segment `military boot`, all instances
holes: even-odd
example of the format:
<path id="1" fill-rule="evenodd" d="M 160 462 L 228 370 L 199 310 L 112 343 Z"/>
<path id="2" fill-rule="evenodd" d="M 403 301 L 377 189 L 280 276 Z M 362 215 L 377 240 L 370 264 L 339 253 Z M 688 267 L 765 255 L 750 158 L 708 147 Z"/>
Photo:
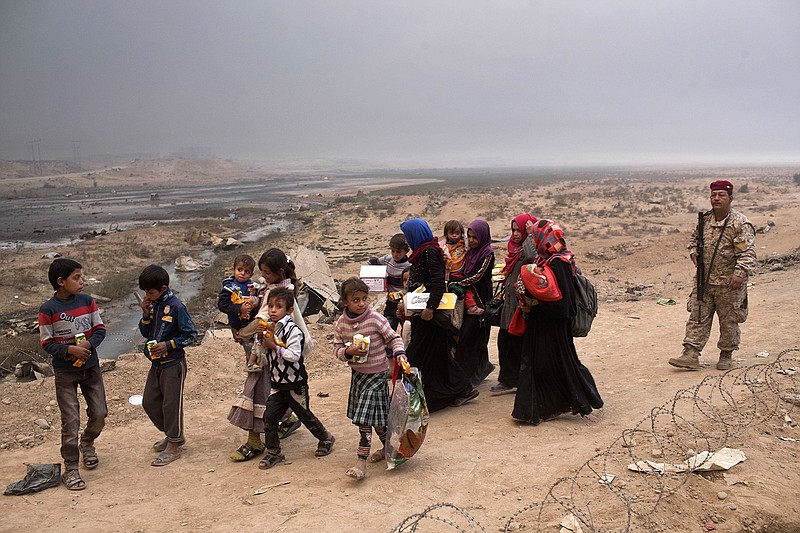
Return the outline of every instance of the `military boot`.
<path id="1" fill-rule="evenodd" d="M 716 365 L 717 370 L 728 370 L 732 368 L 732 351 L 721 351 L 720 354 L 719 360 Z"/>
<path id="2" fill-rule="evenodd" d="M 699 353 L 694 350 L 684 349 L 683 354 L 677 358 L 672 358 L 668 361 L 670 365 L 680 368 L 695 370 L 700 368 L 699 357 Z"/>

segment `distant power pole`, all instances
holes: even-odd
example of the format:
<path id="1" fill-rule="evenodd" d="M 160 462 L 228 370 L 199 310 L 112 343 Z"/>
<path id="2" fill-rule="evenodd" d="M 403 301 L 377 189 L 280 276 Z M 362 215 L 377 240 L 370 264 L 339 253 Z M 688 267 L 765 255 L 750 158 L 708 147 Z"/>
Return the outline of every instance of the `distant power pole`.
<path id="1" fill-rule="evenodd" d="M 73 140 L 72 142 L 74 163 L 80 167 L 80 156 L 79 151 L 80 145 L 80 141 L 77 141 Z"/>
<path id="2" fill-rule="evenodd" d="M 32 170 L 31 171 L 33 175 L 38 175 L 41 169 L 40 167 L 41 159 L 40 147 L 41 139 L 36 139 L 28 142 L 31 147 L 32 154 L 32 158 L 31 162 L 32 166 Z"/>

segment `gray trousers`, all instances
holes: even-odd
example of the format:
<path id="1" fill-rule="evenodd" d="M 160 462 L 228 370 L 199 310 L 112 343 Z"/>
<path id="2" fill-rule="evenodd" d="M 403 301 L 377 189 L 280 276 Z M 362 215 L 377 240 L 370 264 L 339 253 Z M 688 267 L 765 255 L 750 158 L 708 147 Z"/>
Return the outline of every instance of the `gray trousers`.
<path id="1" fill-rule="evenodd" d="M 56 397 L 61 417 L 61 454 L 64 461 L 66 471 L 78 469 L 80 456 L 79 446 L 87 446 L 92 445 L 103 429 L 108 411 L 103 380 L 100 365 L 84 370 L 59 372 L 55 374 L 55 385 Z M 87 405 L 87 424 L 79 440 L 80 424 L 80 405 L 77 393 L 79 385 Z"/>
<path id="2" fill-rule="evenodd" d="M 187 368 L 185 358 L 178 363 L 163 369 L 150 368 L 145 385 L 142 404 L 145 411 L 157 429 L 164 433 L 170 442 L 180 443 L 184 442 L 183 399 L 183 391 Z"/>

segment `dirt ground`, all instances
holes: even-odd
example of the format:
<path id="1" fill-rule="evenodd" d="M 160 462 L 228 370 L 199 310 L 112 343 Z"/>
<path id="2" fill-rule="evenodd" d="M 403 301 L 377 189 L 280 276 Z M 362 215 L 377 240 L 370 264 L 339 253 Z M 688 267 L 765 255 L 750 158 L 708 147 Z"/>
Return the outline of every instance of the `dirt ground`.
<path id="1" fill-rule="evenodd" d="M 537 527 L 537 505 L 559 479 L 573 480 L 572 486 L 587 487 L 581 467 L 599 454 L 614 458 L 605 468 L 620 477 L 612 492 L 583 487 L 565 506 L 592 502 L 594 531 L 624 531 L 628 507 L 642 513 L 630 518 L 630 530 L 672 532 L 717 530 L 723 532 L 800 531 L 800 443 L 797 425 L 800 415 L 788 402 L 769 403 L 770 389 L 755 395 L 741 389 L 758 387 L 757 369 L 798 344 L 798 265 L 788 262 L 776 271 L 766 265 L 750 281 L 750 313 L 729 379 L 714 369 L 716 330 L 702 358 L 710 365 L 696 372 L 678 371 L 665 362 L 679 353 L 693 271 L 684 246 L 699 209 L 707 207 L 707 183 L 724 176 L 749 187 L 733 201 L 761 229 L 771 219 L 775 226 L 757 238 L 758 258 L 778 257 L 800 247 L 800 189 L 790 181 L 797 168 L 656 171 L 510 187 L 493 182 L 407 195 L 380 193 L 370 209 L 356 198 L 315 214 L 303 230 L 270 242 L 288 250 L 300 243 L 324 251 L 337 280 L 357 274 L 360 261 L 385 252 L 388 239 L 408 216 L 423 216 L 439 231 L 447 219 L 487 218 L 496 237 L 503 235 L 512 216 L 525 211 L 561 221 L 580 265 L 596 284 L 602 305 L 589 337 L 575 341 L 582 361 L 592 371 L 606 405 L 597 424 L 569 416 L 535 426 L 521 425 L 510 418 L 514 396 L 490 396 L 496 372 L 479 387 L 480 397 L 464 406 L 434 413 L 425 443 L 416 457 L 392 471 L 371 464 L 365 481 L 355 482 L 343 474 L 355 460 L 358 432 L 345 416 L 350 371 L 331 356 L 332 325 L 309 320 L 318 346 L 308 359 L 313 410 L 338 439 L 330 457 L 314 458 L 315 439 L 304 429 L 284 440 L 286 462 L 264 473 L 255 462 L 233 463 L 227 456 L 241 443 L 245 433 L 227 423 L 226 414 L 244 380 L 242 352 L 222 329 L 208 331 L 202 344 L 188 350 L 189 373 L 185 393 L 187 443 L 182 459 L 163 468 L 151 468 L 152 443 L 160 437 L 140 407 L 127 403 L 130 395 L 141 393 L 149 363 L 139 354 L 124 355 L 105 377 L 110 414 L 97 446 L 101 467 L 83 473 L 88 489 L 70 493 L 64 486 L 33 495 L 3 498 L 0 531 L 21 530 L 35 521 L 41 530 L 94 528 L 99 531 L 230 531 L 256 528 L 266 531 L 389 531 L 406 518 L 438 502 L 448 502 L 477 520 L 474 526 L 452 509 L 438 512 L 455 526 L 439 521 L 423 521 L 418 531 L 502 531 L 512 515 L 511 531 L 559 531 L 555 521 L 568 512 L 550 504 Z M 740 406 L 741 423 L 725 423 L 724 436 L 709 441 L 745 451 L 748 459 L 723 475 L 689 475 L 655 488 L 617 463 L 620 439 L 684 389 L 721 390 L 720 402 Z M 7 484 L 24 476 L 24 463 L 59 462 L 59 422 L 51 378 L 27 383 L 0 382 L 0 478 Z M 0 275 L 12 275 L 16 265 L 42 269 L 45 261 L 18 256 L 0 264 Z M 745 404 L 761 397 L 760 413 L 773 404 L 772 418 L 748 418 Z M 635 432 L 637 443 L 625 439 L 625 450 L 659 447 Z M 8 286 L 0 286 L 3 313 L 15 310 Z M 695 393 L 689 411 L 702 420 L 704 405 Z M 497 364 L 495 330 L 490 341 L 490 358 Z M 182 242 L 165 230 L 157 239 Z M 675 299 L 677 305 L 656 305 L 661 297 Z M 495 244 L 498 259 L 505 255 L 505 243 Z M 117 240 L 96 241 L 121 250 Z M 36 419 L 45 419 L 52 428 L 42 430 Z M 47 296 L 32 292 L 31 304 Z M 658 495 L 658 506 L 646 506 Z M 794 350 L 783 357 L 800 357 Z"/>

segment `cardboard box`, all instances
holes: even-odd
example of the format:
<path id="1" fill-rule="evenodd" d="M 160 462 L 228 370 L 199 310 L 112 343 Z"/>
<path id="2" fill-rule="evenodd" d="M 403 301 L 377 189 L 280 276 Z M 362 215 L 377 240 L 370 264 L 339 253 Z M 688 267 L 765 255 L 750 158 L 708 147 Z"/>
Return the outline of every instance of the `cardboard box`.
<path id="1" fill-rule="evenodd" d="M 386 272 L 386 265 L 362 265 L 360 268 L 360 278 L 369 288 L 371 292 L 385 292 L 387 287 L 386 282 L 387 273 Z"/>
<path id="2" fill-rule="evenodd" d="M 418 310 L 422 310 L 426 308 L 427 302 L 430 297 L 430 293 L 424 292 L 411 292 L 406 294 L 404 298 L 405 308 L 410 311 Z M 437 309 L 450 310 L 454 309 L 456 301 L 456 295 L 453 293 L 444 293 Z"/>

